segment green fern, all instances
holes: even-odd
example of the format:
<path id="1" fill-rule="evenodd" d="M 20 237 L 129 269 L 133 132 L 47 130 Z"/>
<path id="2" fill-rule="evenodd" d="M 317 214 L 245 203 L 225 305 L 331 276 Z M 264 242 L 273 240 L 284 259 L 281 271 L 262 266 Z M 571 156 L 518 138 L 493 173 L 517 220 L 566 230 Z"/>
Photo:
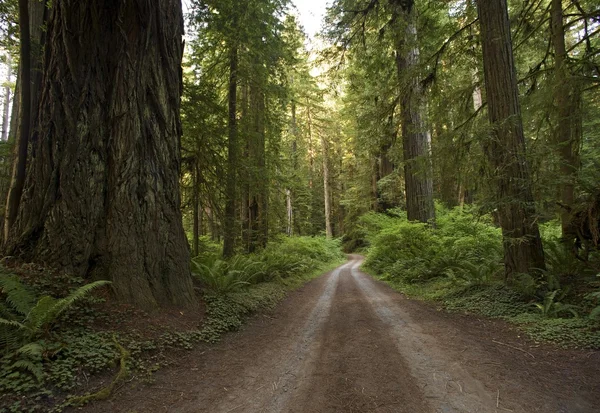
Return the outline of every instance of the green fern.
<path id="1" fill-rule="evenodd" d="M 41 361 L 35 360 L 21 359 L 13 363 L 10 369 L 14 371 L 17 370 L 21 370 L 26 371 L 30 373 L 40 382 L 42 382 L 44 377 L 43 373 L 43 369 Z"/>
<path id="2" fill-rule="evenodd" d="M 217 258 L 214 258 L 205 264 L 192 259 L 192 264 L 193 268 L 192 272 L 194 276 L 206 285 L 209 289 L 222 294 L 239 290 L 250 284 L 250 280 L 254 273 L 250 270 L 247 274 L 238 262 L 237 269 L 225 261 Z"/>
<path id="3" fill-rule="evenodd" d="M 0 274 L 0 289 L 6 296 L 6 302 L 10 307 L 11 309 L 24 316 L 28 314 L 28 313 L 34 305 L 36 300 L 34 294 L 24 285 L 23 285 L 18 277 L 14 275 Z M 7 312 L 6 309 L 3 313 Z"/>
<path id="4" fill-rule="evenodd" d="M 569 304 L 564 304 L 559 301 L 567 294 L 563 292 L 559 295 L 560 290 L 555 290 L 546 294 L 542 303 L 534 303 L 533 306 L 540 311 L 541 315 L 547 318 L 558 318 L 560 314 L 564 313 L 568 313 L 575 317 L 579 316 L 578 312 L 576 311 L 579 307 Z"/>
<path id="5" fill-rule="evenodd" d="M 0 277 L 0 285 L 2 293 L 6 296 L 5 300 L 14 311 L 7 317 L 0 318 L 0 347 L 6 350 L 14 349 L 17 345 L 29 343 L 52 327 L 53 323 L 68 309 L 72 307 L 75 302 L 83 298 L 95 288 L 110 284 L 108 281 L 98 281 L 83 286 L 74 291 L 64 298 L 58 299 L 48 296 L 42 296 L 36 301 L 32 294 L 20 281 L 17 277 L 3 274 Z"/>

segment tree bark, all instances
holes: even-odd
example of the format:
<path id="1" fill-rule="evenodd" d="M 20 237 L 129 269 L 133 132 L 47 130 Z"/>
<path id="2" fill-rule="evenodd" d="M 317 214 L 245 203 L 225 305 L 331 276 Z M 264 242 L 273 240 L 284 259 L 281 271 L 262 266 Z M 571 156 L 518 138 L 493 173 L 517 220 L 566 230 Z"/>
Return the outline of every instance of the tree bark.
<path id="1" fill-rule="evenodd" d="M 395 0 L 390 0 L 393 10 L 393 16 L 395 35 L 396 62 L 399 80 L 402 86 L 400 101 L 404 163 L 406 201 L 408 219 L 412 221 L 428 222 L 435 223 L 435 210 L 433 198 L 433 174 L 430 156 L 431 136 L 427 128 L 422 86 L 417 72 L 419 63 L 419 51 L 417 43 L 417 33 L 413 1 Z"/>
<path id="2" fill-rule="evenodd" d="M 200 186 L 200 168 L 198 164 L 198 160 L 197 157 L 194 161 L 193 172 L 193 186 L 192 190 L 193 196 L 193 234 L 192 247 L 193 257 L 197 257 L 199 253 L 199 245 L 200 223 L 199 214 L 201 213 L 199 205 L 200 203 L 200 196 L 199 192 Z"/>
<path id="3" fill-rule="evenodd" d="M 581 118 L 577 115 L 581 110 L 580 106 L 581 94 L 569 71 L 563 22 L 562 0 L 552 0 L 551 7 L 551 17 L 552 39 L 555 55 L 555 71 L 554 75 L 555 85 L 555 101 L 558 116 L 555 137 L 556 151 L 560 160 L 560 181 L 561 223 L 563 237 L 567 238 L 572 231 L 571 226 L 571 211 L 575 198 L 575 182 L 579 166 L 579 147 L 580 139 L 579 132 L 581 128 L 576 124 Z"/>
<path id="4" fill-rule="evenodd" d="M 31 43 L 29 13 L 29 7 L 28 0 L 19 0 L 19 20 L 20 42 L 20 63 L 22 71 L 20 108 L 19 131 L 18 139 L 15 146 L 15 155 L 11 183 L 6 201 L 4 231 L 4 241 L 8 240 L 8 236 L 16 220 L 25 183 L 29 140 L 30 134 L 32 108 L 31 107 Z"/>
<path id="5" fill-rule="evenodd" d="M 223 232 L 224 236 L 223 257 L 230 257 L 234 255 L 235 251 L 235 247 L 236 221 L 235 217 L 237 182 L 237 166 L 238 162 L 237 149 L 237 137 L 238 133 L 237 116 L 237 97 L 238 75 L 238 53 L 237 46 L 232 45 L 229 58 L 229 80 L 228 103 L 229 108 L 228 125 L 228 162 L 226 188 L 225 192 L 226 200 L 224 223 Z"/>
<path id="6" fill-rule="evenodd" d="M 322 154 L 323 160 L 323 171 L 324 193 L 325 226 L 326 226 L 326 238 L 332 238 L 333 234 L 332 222 L 331 215 L 331 192 L 330 183 L 329 162 L 328 157 L 329 153 L 328 148 L 328 143 L 324 135 L 322 133 L 321 136 Z"/>
<path id="7" fill-rule="evenodd" d="M 1 136 L 1 140 L 5 142 L 8 141 L 8 136 L 10 125 L 10 114 L 11 94 L 11 90 L 8 84 L 5 87 L 4 101 L 3 106 L 2 127 Z M 10 83 L 12 79 L 11 60 L 9 55 L 7 62 L 7 72 L 8 70 L 7 79 L 7 83 Z"/>
<path id="8" fill-rule="evenodd" d="M 189 249 L 181 221 L 179 180 L 181 127 L 179 113 L 182 88 L 181 70 L 183 22 L 180 0 L 134 1 L 99 0 L 94 2 L 55 0 L 48 23 L 39 117 L 32 139 L 32 152 L 22 204 L 5 252 L 61 269 L 79 276 L 112 280 L 116 295 L 121 300 L 147 308 L 169 305 L 194 306 L 195 300 L 189 269 Z"/>
<path id="9" fill-rule="evenodd" d="M 484 64 L 484 73 L 487 96 L 489 120 L 492 128 L 490 139 L 483 146 L 493 170 L 491 171 L 497 190 L 498 214 L 503 236 L 505 273 L 507 280 L 514 274 L 545 269 L 544 254 L 536 218 L 535 204 L 533 199 L 529 169 L 526 157 L 526 148 L 518 96 L 516 73 L 513 57 L 507 6 L 506 0 L 478 0 L 477 4 L 480 23 Z"/>

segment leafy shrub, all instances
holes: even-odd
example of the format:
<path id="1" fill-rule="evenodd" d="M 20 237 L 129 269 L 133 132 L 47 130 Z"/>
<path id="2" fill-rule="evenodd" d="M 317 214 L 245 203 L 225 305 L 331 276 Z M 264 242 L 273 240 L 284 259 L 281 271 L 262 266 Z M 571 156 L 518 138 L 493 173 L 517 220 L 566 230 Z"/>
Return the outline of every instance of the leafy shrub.
<path id="1" fill-rule="evenodd" d="M 222 294 L 240 290 L 250 285 L 275 279 L 283 279 L 301 275 L 309 272 L 324 264 L 341 258 L 340 245 L 339 241 L 326 239 L 325 237 L 282 237 L 272 242 L 263 250 L 253 254 L 237 255 L 227 261 L 213 255 L 192 260 L 192 267 L 194 275 L 210 290 Z"/>
<path id="2" fill-rule="evenodd" d="M 492 226 L 490 218 L 485 216 L 477 217 L 472 211 L 459 209 L 447 210 L 438 206 L 437 228 L 433 229 L 425 224 L 408 222 L 403 218 L 376 218 L 372 214 L 368 214 L 368 222 L 375 223 L 372 228 L 382 228 L 377 235 L 372 236 L 372 246 L 369 252 L 366 265 L 381 274 L 386 274 L 389 279 L 401 279 L 411 282 L 421 282 L 437 277 L 445 277 L 462 284 L 486 283 L 500 277 L 500 265 L 502 254 L 502 244 L 500 231 Z"/>
<path id="3" fill-rule="evenodd" d="M 210 257 L 203 263 L 196 259 L 192 260 L 192 274 L 210 289 L 218 293 L 225 293 L 238 290 L 246 286 L 250 285 L 251 282 L 262 270 L 259 263 L 247 258 L 241 256 L 237 256 L 228 261 L 223 260 L 216 257 Z"/>
<path id="4" fill-rule="evenodd" d="M 394 222 L 392 226 L 382 229 L 380 233 L 374 239 L 366 261 L 366 265 L 378 272 L 382 273 L 389 271 L 392 276 L 400 275 L 400 272 L 411 266 L 417 267 L 435 256 L 435 251 L 437 247 L 437 241 L 433 234 L 431 229 L 425 224 L 421 224 L 404 222 Z"/>

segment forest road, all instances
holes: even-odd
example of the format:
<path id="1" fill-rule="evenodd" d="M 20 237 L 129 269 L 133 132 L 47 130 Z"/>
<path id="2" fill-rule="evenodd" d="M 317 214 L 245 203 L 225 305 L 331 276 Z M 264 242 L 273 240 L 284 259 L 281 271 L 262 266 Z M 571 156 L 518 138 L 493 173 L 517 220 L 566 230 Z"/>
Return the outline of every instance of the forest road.
<path id="1" fill-rule="evenodd" d="M 438 311 L 433 305 L 410 300 L 360 271 L 361 257 L 351 256 L 350 261 L 290 294 L 274 311 L 253 317 L 240 332 L 227 335 L 221 343 L 192 351 L 175 365 L 157 372 L 155 383 L 123 389 L 110 400 L 89 407 L 86 411 L 109 412 L 199 412 L 222 413 L 255 412 L 344 412 L 469 413 L 482 412 L 551 413 L 555 412 L 584 413 L 600 412 L 600 352 L 567 351 L 526 341 L 503 322 Z"/>

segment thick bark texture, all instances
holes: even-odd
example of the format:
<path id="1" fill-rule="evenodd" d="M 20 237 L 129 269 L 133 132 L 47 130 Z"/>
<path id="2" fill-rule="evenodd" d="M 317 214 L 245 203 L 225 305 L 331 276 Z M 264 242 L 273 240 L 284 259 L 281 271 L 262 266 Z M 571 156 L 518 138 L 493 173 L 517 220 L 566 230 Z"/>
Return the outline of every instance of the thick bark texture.
<path id="1" fill-rule="evenodd" d="M 535 206 L 531 186 L 531 180 L 527 161 L 524 134 L 519 105 L 515 66 L 514 64 L 506 0 L 478 0 L 478 10 L 481 28 L 485 83 L 487 96 L 489 118 L 492 128 L 490 139 L 483 146 L 492 168 L 491 174 L 495 181 L 497 191 L 498 215 L 503 234 L 505 271 L 507 278 L 516 273 L 527 273 L 533 269 L 545 269 L 543 249 L 536 219 Z"/>
<path id="2" fill-rule="evenodd" d="M 181 222 L 179 183 L 181 127 L 179 117 L 180 98 L 182 89 L 181 72 L 183 21 L 180 0 L 139 1 L 103 0 L 84 2 L 73 0 L 55 0 L 48 23 L 39 118 L 32 139 L 32 151 L 24 195 L 18 218 L 8 240 L 7 253 L 15 254 L 86 277 L 111 279 L 118 299 L 148 308 L 169 304 L 191 306 L 195 302 L 189 268 L 189 250 Z"/>
<path id="3" fill-rule="evenodd" d="M 237 46 L 231 48 L 229 59 L 229 80 L 228 103 L 229 107 L 228 128 L 228 163 L 226 187 L 225 194 L 226 200 L 223 230 L 224 239 L 223 254 L 224 258 L 233 256 L 235 252 L 236 224 L 236 220 L 235 213 L 236 209 L 237 177 L 238 158 L 237 153 L 237 137 L 238 133 L 237 114 L 238 62 L 238 55 Z"/>
<path id="4" fill-rule="evenodd" d="M 575 198 L 575 182 L 579 166 L 579 151 L 581 127 L 581 92 L 570 74 L 567 62 L 567 55 L 563 22 L 562 0 L 552 0 L 551 9 L 552 40 L 555 53 L 555 102 L 557 109 L 557 126 L 555 131 L 556 151 L 560 160 L 560 171 L 561 175 L 560 182 L 561 221 L 563 237 L 568 238 L 572 232 L 571 223 L 572 218 L 571 212 Z"/>
<path id="5" fill-rule="evenodd" d="M 408 219 L 412 221 L 431 222 L 435 221 L 435 211 L 433 197 L 433 174 L 430 156 L 431 136 L 426 124 L 423 91 L 417 71 L 419 62 L 419 50 L 417 44 L 417 33 L 413 1 L 390 0 L 393 10 L 394 17 L 396 60 L 398 74 L 401 86 L 401 97 L 400 101 L 404 163 L 406 202 Z"/>

